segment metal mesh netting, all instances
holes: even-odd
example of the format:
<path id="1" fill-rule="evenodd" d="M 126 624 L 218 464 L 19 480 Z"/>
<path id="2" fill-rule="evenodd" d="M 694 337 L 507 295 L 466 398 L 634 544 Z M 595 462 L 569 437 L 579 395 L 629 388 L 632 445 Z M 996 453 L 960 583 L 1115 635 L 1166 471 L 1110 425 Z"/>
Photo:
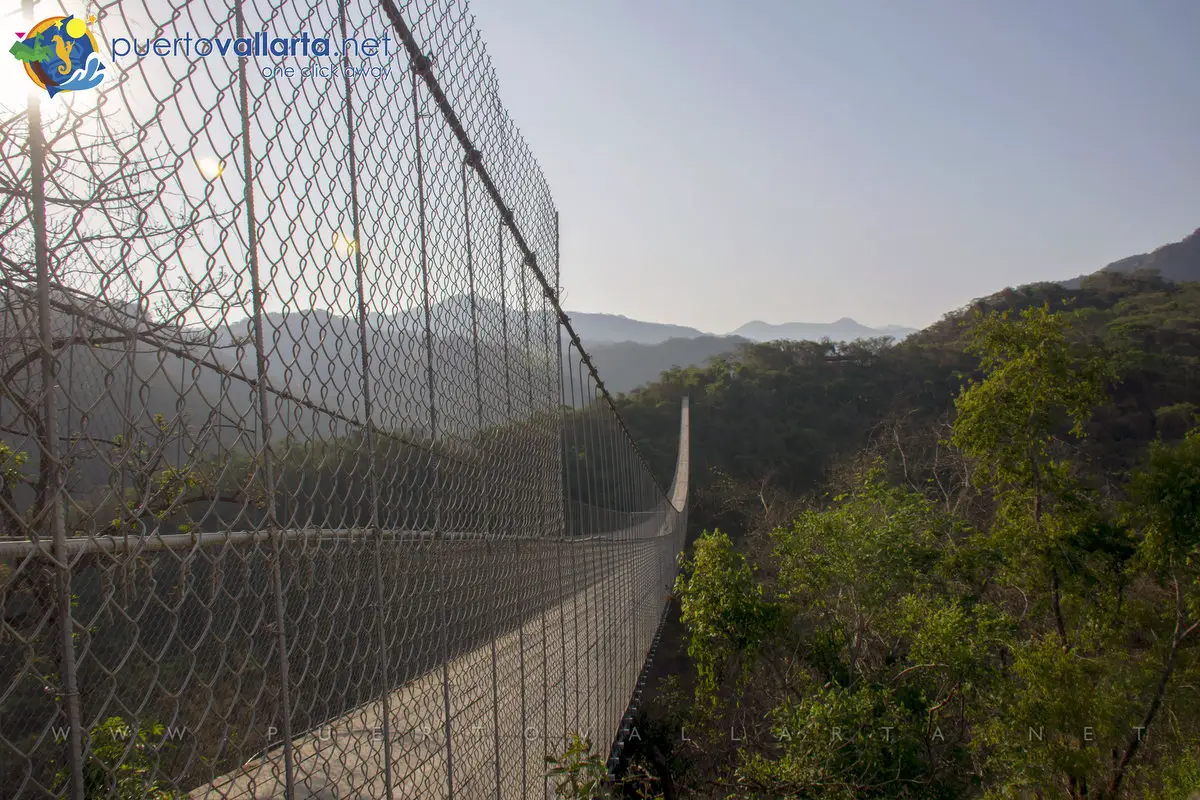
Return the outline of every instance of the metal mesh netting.
<path id="1" fill-rule="evenodd" d="M 525 797 L 552 793 L 544 760 L 577 731 L 604 749 L 617 736 L 659 623 L 683 541 L 687 493 L 687 405 L 674 484 L 664 493 L 641 457 L 560 305 L 557 215 L 543 176 L 499 100 L 495 76 L 464 2 L 112 0 L 98 4 L 92 29 L 109 72 L 97 88 L 5 107 L 0 123 L 0 277 L 0 797 Z M 331 54 L 286 60 L 178 50 L 184 37 L 254 38 L 257 34 L 330 40 Z M 28 8 L 28 17 L 69 17 L 73 9 Z M 154 56 L 154 41 L 175 42 L 169 55 Z"/>

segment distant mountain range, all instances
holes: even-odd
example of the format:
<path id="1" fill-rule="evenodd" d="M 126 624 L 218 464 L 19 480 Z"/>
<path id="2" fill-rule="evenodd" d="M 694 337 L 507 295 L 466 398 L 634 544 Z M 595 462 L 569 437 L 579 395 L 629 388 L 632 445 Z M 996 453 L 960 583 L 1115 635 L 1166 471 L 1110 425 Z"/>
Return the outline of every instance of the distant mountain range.
<path id="1" fill-rule="evenodd" d="M 717 356 L 734 352 L 744 344 L 782 339 L 851 341 L 856 339 L 888 336 L 900 340 L 915 330 L 898 326 L 871 328 L 848 318 L 843 318 L 831 323 L 793 323 L 771 324 L 760 321 L 750 322 L 727 334 L 711 334 L 689 327 L 636 320 L 616 314 L 568 312 L 571 322 L 594 361 L 609 390 L 615 393 L 626 392 L 657 379 L 666 369 L 703 364 Z"/>
<path id="2" fill-rule="evenodd" d="M 739 340 L 760 342 L 783 339 L 817 341 L 826 338 L 836 341 L 851 341 L 856 339 L 890 336 L 898 340 L 917 330 L 900 326 L 872 328 L 845 317 L 830 323 L 812 323 L 798 322 L 775 324 L 758 321 L 752 321 L 726 334 L 707 333 L 695 328 L 636 320 L 620 315 L 597 313 L 567 312 L 572 324 L 585 344 L 635 343 L 645 345 L 657 345 L 673 339 L 724 338 L 734 337 Z"/>
<path id="3" fill-rule="evenodd" d="M 615 392 L 626 391 L 656 379 L 660 372 L 675 366 L 683 367 L 702 364 L 716 356 L 736 351 L 742 344 L 782 339 L 850 341 L 856 339 L 889 336 L 899 341 L 916 330 L 900 326 L 869 327 L 849 318 L 842 318 L 830 323 L 794 323 L 772 324 L 760 321 L 750 322 L 725 335 L 710 335 L 693 328 L 634 320 L 619 315 L 574 313 L 570 316 L 585 345 L 591 352 L 608 387 Z M 1200 281 L 1200 228 L 1182 240 L 1162 246 L 1149 253 L 1127 257 L 1107 265 L 1093 275 L 1109 272 L 1129 273 L 1141 270 L 1156 270 L 1162 277 L 1175 282 Z M 1087 275 L 1060 282 L 1068 288 L 1078 288 Z"/>
<path id="4" fill-rule="evenodd" d="M 845 317 L 829 323 L 795 322 L 774 324 L 761 321 L 751 321 L 726 334 L 709 333 L 691 327 L 635 320 L 621 315 L 598 313 L 569 312 L 572 323 L 586 346 L 607 350 L 617 343 L 648 346 L 664 344 L 676 339 L 699 340 L 692 348 L 675 343 L 669 349 L 672 357 L 682 357 L 685 352 L 701 353 L 716 349 L 712 354 L 731 351 L 745 341 L 762 342 L 782 339 L 819 341 L 824 338 L 841 341 L 888 336 L 898 341 L 915 332 L 914 328 L 892 325 L 874 328 Z M 1149 253 L 1126 257 L 1105 266 L 1095 274 L 1110 272 L 1130 273 L 1140 270 L 1157 270 L 1162 277 L 1172 281 L 1200 281 L 1200 228 L 1182 240 L 1162 246 Z M 650 363 L 650 352 L 633 347 L 624 347 L 612 351 L 611 360 L 615 360 L 617 351 L 629 358 Z M 1068 288 L 1078 288 L 1086 274 L 1058 282 Z"/>
<path id="5" fill-rule="evenodd" d="M 831 323 L 794 323 L 772 324 L 759 321 L 750 322 L 733 331 L 733 335 L 760 342 L 784 339 L 819 341 L 825 337 L 833 341 L 851 341 L 859 339 L 887 336 L 900 340 L 917 329 L 900 326 L 886 326 L 882 328 L 874 328 L 863 325 L 850 318 L 844 317 Z"/>
<path id="6" fill-rule="evenodd" d="M 651 345 L 678 338 L 689 339 L 710 335 L 691 327 L 635 320 L 621 315 L 602 313 L 568 312 L 571 323 L 585 344 L 598 343 L 630 342 Z"/>
<path id="7" fill-rule="evenodd" d="M 717 356 L 735 352 L 744 344 L 782 339 L 851 341 L 856 339 L 886 336 L 899 340 L 915 330 L 896 326 L 872 328 L 845 317 L 831 323 L 795 323 L 771 324 L 759 321 L 750 322 L 728 334 L 718 335 L 705 333 L 695 328 L 642 321 L 612 314 L 567 312 L 573 325 L 591 355 L 609 390 L 617 393 L 626 392 L 657 379 L 662 372 L 673 367 L 685 367 L 702 364 Z"/>

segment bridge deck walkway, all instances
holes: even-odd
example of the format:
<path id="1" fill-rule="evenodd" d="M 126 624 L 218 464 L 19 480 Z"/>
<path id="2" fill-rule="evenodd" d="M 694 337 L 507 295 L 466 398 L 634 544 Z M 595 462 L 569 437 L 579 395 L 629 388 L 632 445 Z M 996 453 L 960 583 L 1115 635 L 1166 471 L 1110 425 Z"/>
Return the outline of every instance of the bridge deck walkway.
<path id="1" fill-rule="evenodd" d="M 546 787 L 546 797 L 554 797 L 553 786 L 546 779 L 546 756 L 562 752 L 572 731 L 591 737 L 601 754 L 620 722 L 627 697 L 597 697 L 587 686 L 613 686 L 612 671 L 640 669 L 645 653 L 634 659 L 605 646 L 618 620 L 595 617 L 595 608 L 621 608 L 618 597 L 629 592 L 629 579 L 616 569 L 606 577 L 495 640 L 496 687 L 493 693 L 493 655 L 491 642 L 451 661 L 447 669 L 451 715 L 451 749 L 447 757 L 442 668 L 434 669 L 389 695 L 392 797 L 401 800 L 451 797 L 446 766 L 453 759 L 454 798 L 530 797 L 539 783 Z M 295 799 L 387 798 L 382 731 L 385 703 L 378 701 L 352 711 L 293 742 Z M 188 795 L 192 798 L 285 798 L 282 746 Z M 613 656 L 623 656 L 624 664 L 612 663 Z M 521 731 L 521 719 L 531 722 Z"/>

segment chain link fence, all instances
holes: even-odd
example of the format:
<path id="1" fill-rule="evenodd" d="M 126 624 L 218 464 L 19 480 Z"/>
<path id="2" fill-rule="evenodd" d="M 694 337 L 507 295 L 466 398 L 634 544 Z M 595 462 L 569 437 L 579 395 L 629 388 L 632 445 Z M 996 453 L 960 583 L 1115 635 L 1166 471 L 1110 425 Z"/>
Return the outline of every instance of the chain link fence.
<path id="1" fill-rule="evenodd" d="M 682 414 L 679 466 L 665 493 L 639 453 L 559 302 L 558 219 L 545 179 L 503 107 L 481 37 L 461 0 L 397 4 L 389 0 L 110 0 L 96 4 L 90 26 L 107 73 L 97 88 L 7 104 L 0 119 L 0 378 L 0 796 L 7 798 L 282 797 L 527 797 L 553 794 L 544 763 L 577 731 L 604 750 L 618 739 L 672 584 L 687 517 L 687 411 Z M 41 3 L 38 17 L 73 16 Z"/>

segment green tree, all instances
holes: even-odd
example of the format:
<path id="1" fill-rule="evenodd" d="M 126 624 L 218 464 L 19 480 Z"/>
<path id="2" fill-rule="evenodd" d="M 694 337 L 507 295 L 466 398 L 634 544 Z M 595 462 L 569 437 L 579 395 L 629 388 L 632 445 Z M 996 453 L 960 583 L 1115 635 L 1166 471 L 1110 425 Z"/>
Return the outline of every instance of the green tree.
<path id="1" fill-rule="evenodd" d="M 690 639 L 688 652 L 695 662 L 700 679 L 697 694 L 702 701 L 714 705 L 725 676 L 731 672 L 744 678 L 764 640 L 771 636 L 780 619 L 778 606 L 767 601 L 744 555 L 735 551 L 731 539 L 721 531 L 705 532 L 695 541 L 692 558 L 682 558 L 676 589 L 680 598 L 681 617 L 689 632 Z"/>
<path id="2" fill-rule="evenodd" d="M 999 609 L 972 599 L 961 574 L 974 546 L 967 530 L 933 502 L 910 490 L 888 486 L 878 465 L 861 476 L 854 491 L 838 497 L 826 508 L 809 511 L 772 535 L 778 578 L 775 586 L 794 637 L 783 649 L 796 655 L 784 666 L 791 677 L 785 694 L 771 715 L 778 752 L 751 754 L 737 772 L 740 780 L 765 796 L 838 798 L 895 797 L 914 790 L 924 797 L 959 797 L 971 783 L 967 748 L 970 726 L 998 679 L 996 652 L 1008 645 L 1012 624 Z"/>
<path id="3" fill-rule="evenodd" d="M 158 771 L 158 747 L 163 746 L 165 727 L 155 720 L 145 720 L 136 727 L 120 716 L 110 716 L 91 728 L 88 735 L 88 759 L 84 767 L 84 796 L 90 800 L 104 798 L 115 800 L 172 800 L 181 796 L 178 792 L 170 790 L 154 777 Z M 64 771 L 57 776 L 61 785 L 66 783 L 68 774 Z"/>
<path id="4" fill-rule="evenodd" d="M 1103 401 L 1105 384 L 1112 374 L 1103 358 L 1095 352 L 1078 352 L 1068 337 L 1070 319 L 1064 312 L 1051 312 L 1047 306 L 1027 308 L 1014 318 L 1005 311 L 981 317 L 972 331 L 968 351 L 978 354 L 984 377 L 972 380 L 957 397 L 952 442 L 981 464 L 975 478 L 990 485 L 1001 504 L 1002 533 L 1028 537 L 1028 548 L 1042 559 L 1049 576 L 1051 604 L 1057 633 L 1064 644 L 1070 642 L 1061 603 L 1059 536 L 1074 530 L 1067 518 L 1051 519 L 1078 490 L 1071 460 L 1064 446 L 1066 437 L 1082 438 L 1094 408 Z"/>
<path id="5" fill-rule="evenodd" d="M 559 754 L 546 756 L 547 774 L 554 782 L 556 796 L 565 800 L 607 800 L 618 797 L 631 797 L 637 800 L 662 800 L 662 794 L 655 791 L 655 779 L 644 769 L 637 765 L 631 765 L 620 779 L 611 779 L 603 758 L 595 752 L 591 741 L 576 733 L 569 740 L 565 750 Z"/>
<path id="6" fill-rule="evenodd" d="M 1138 555 L 1158 585 L 1173 595 L 1173 627 L 1164 645 L 1165 654 L 1154 690 L 1136 733 L 1128 738 L 1109 783 L 1109 796 L 1117 797 L 1131 765 L 1146 739 L 1145 734 L 1157 721 L 1168 698 L 1171 682 L 1186 655 L 1183 650 L 1195 640 L 1200 629 L 1200 431 L 1199 427 L 1190 432 L 1183 441 L 1173 446 L 1157 443 L 1152 447 L 1146 466 L 1135 475 L 1130 487 L 1131 515 L 1144 532 Z M 1189 662 L 1194 670 L 1196 659 L 1193 653 Z M 1200 790 L 1199 774 L 1193 788 Z"/>

